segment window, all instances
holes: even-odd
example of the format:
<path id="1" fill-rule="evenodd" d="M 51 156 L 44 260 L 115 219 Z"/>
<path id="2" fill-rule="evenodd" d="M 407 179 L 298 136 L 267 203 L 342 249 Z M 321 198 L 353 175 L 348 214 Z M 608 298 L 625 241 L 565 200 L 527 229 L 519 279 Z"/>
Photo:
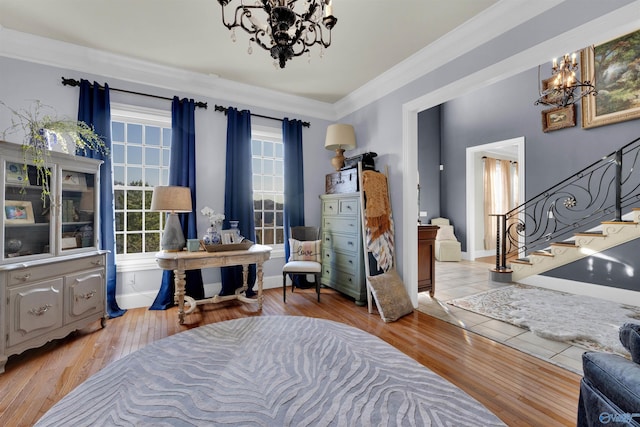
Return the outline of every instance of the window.
<path id="1" fill-rule="evenodd" d="M 149 211 L 153 187 L 168 184 L 170 148 L 171 140 L 171 112 L 119 105 L 112 107 L 112 154 L 114 189 L 116 248 L 116 256 L 120 259 L 134 258 L 147 253 L 154 253 L 160 250 L 161 232 L 164 228 L 164 213 Z"/>
<path id="2" fill-rule="evenodd" d="M 284 199 L 284 166 L 283 162 L 284 150 L 281 131 L 277 129 L 252 126 L 252 163 L 255 230 L 257 243 L 265 244 L 276 247 L 284 245 L 284 223 L 283 219 Z"/>

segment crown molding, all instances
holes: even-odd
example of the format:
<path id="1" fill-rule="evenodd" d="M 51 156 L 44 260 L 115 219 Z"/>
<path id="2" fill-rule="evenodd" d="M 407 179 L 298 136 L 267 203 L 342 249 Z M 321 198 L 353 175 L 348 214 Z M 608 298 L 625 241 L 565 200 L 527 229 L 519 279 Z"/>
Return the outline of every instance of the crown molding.
<path id="1" fill-rule="evenodd" d="M 354 91 L 334 104 L 337 116 L 341 118 L 379 99 L 438 68 L 530 19 L 561 3 L 566 0 L 530 1 L 525 2 L 521 1 L 502 0 L 492 6 L 403 61 Z"/>
<path id="2" fill-rule="evenodd" d="M 233 104 L 248 105 L 273 110 L 280 110 L 284 113 L 294 113 L 327 120 L 335 120 L 335 110 L 331 104 L 220 78 L 214 75 L 209 75 L 161 65 L 128 57 L 16 31 L 0 26 L 0 56 L 8 57 L 55 67 L 117 79 L 138 84 L 147 85 L 179 92 L 185 92 L 220 100 L 225 100 Z"/>

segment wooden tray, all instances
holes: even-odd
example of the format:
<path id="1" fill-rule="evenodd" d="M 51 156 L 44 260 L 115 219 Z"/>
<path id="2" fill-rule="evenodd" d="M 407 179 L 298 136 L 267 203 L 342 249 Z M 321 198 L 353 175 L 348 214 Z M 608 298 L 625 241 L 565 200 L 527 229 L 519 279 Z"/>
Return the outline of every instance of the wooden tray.
<path id="1" fill-rule="evenodd" d="M 240 243 L 226 244 L 205 245 L 207 252 L 218 252 L 227 251 L 242 250 L 246 250 L 250 248 L 254 243 L 248 240 L 246 240 Z"/>

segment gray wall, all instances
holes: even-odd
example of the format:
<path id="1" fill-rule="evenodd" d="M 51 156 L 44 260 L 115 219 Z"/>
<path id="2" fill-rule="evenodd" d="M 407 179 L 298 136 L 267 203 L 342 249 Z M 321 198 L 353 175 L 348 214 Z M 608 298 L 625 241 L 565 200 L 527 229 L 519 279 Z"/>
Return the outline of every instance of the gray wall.
<path id="1" fill-rule="evenodd" d="M 297 118 L 311 123 L 310 128 L 303 128 L 305 193 L 305 215 L 307 224 L 320 226 L 320 201 L 318 195 L 324 193 L 324 175 L 331 171 L 330 159 L 333 154 L 323 148 L 326 128 L 330 122 L 296 113 L 254 108 L 250 105 L 240 105 L 229 100 L 209 98 L 191 93 L 178 93 L 161 88 L 137 84 L 108 77 L 93 75 L 4 57 L 0 57 L 0 100 L 15 109 L 28 108 L 35 99 L 53 108 L 48 112 L 58 116 L 77 117 L 79 89 L 61 85 L 61 77 L 94 80 L 102 84 L 106 81 L 111 87 L 168 97 L 178 96 L 191 98 L 208 103 L 208 109 L 197 108 L 195 113 L 197 154 L 196 165 L 198 175 L 196 202 L 197 210 L 207 205 L 218 211 L 224 210 L 224 191 L 226 132 L 226 115 L 214 111 L 214 105 L 233 106 L 267 116 Z M 118 274 L 118 293 L 145 292 L 152 293 L 159 288 L 159 269 Z M 149 97 L 127 94 L 111 90 L 111 102 L 127 104 L 170 111 L 170 102 Z M 265 264 L 265 277 L 273 276 L 280 277 L 285 258 L 273 258 Z M 219 269 L 205 269 L 203 273 L 204 283 L 218 283 L 220 279 Z M 11 113 L 0 105 L 0 132 L 11 125 Z M 281 128 L 281 122 L 253 117 L 251 123 L 270 127 Z M 207 219 L 202 215 L 198 215 L 198 232 L 203 235 L 207 227 Z M 22 143 L 22 135 L 13 135 L 6 138 L 11 142 Z"/>
<path id="2" fill-rule="evenodd" d="M 441 155 L 445 170 L 441 172 L 441 196 L 440 213 L 455 223 L 457 236 L 466 250 L 466 194 L 465 182 L 466 160 L 465 156 L 466 148 L 521 136 L 525 137 L 526 157 L 526 199 L 532 197 L 640 136 L 640 120 L 629 121 L 590 129 L 582 129 L 580 122 L 580 104 L 577 108 L 577 126 L 546 133 L 542 132 L 541 111 L 546 107 L 533 105 L 538 96 L 537 87 L 538 72 L 535 68 L 445 103 L 441 107 L 441 129 L 430 136 L 420 134 L 420 146 L 431 147 L 431 140 L 439 136 L 441 140 Z M 639 285 L 624 267 L 628 265 L 635 269 L 640 267 L 640 259 L 627 255 L 640 249 L 640 242 L 633 242 L 605 253 L 615 261 L 609 263 L 615 267 L 607 269 L 607 262 L 598 257 L 590 257 L 546 273 L 550 276 L 629 289 L 640 289 Z M 420 175 L 428 174 L 421 165 Z M 543 64 L 542 69 L 548 69 L 550 64 Z"/>
<path id="3" fill-rule="evenodd" d="M 440 148 L 441 144 L 440 125 L 441 116 L 440 113 L 440 105 L 421 112 L 418 116 L 418 164 L 420 191 L 419 197 L 419 211 L 427 211 L 427 218 L 421 218 L 422 224 L 427 224 L 431 218 L 440 217 L 440 172 L 439 168 L 440 162 Z"/>

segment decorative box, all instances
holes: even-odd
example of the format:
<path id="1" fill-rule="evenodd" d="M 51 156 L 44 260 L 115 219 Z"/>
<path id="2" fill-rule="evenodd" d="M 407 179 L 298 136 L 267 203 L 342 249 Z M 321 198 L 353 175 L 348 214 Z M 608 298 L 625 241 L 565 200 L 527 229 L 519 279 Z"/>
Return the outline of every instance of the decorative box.
<path id="1" fill-rule="evenodd" d="M 374 152 L 367 152 L 351 157 L 345 159 L 345 166 L 341 169 L 345 170 L 353 167 L 357 167 L 358 162 L 362 162 L 362 170 L 375 170 L 375 158 L 378 154 Z"/>
<path id="2" fill-rule="evenodd" d="M 326 175 L 326 194 L 349 193 L 357 192 L 359 187 L 358 184 L 357 168 L 352 168 L 350 169 L 344 170 Z"/>

